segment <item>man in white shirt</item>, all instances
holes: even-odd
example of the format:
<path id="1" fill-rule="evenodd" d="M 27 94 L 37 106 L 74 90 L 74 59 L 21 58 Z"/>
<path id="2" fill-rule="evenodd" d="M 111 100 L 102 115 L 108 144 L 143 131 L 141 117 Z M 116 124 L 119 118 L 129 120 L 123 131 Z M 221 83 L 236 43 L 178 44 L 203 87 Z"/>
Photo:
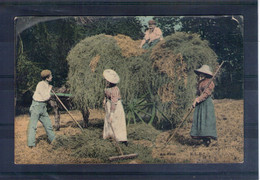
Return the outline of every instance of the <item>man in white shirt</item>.
<path id="1" fill-rule="evenodd" d="M 154 46 L 156 44 L 161 40 L 163 40 L 162 31 L 161 32 L 160 28 L 156 27 L 156 22 L 153 20 L 151 20 L 148 22 L 149 28 L 145 33 L 144 39 L 142 41 L 139 47 L 140 48 L 147 49 Z"/>
<path id="2" fill-rule="evenodd" d="M 32 103 L 30 107 L 30 113 L 31 115 L 28 127 L 27 142 L 27 143 L 30 148 L 35 147 L 35 138 L 37 127 L 38 120 L 42 123 L 44 127 L 50 143 L 54 140 L 55 136 L 53 130 L 51 121 L 47 112 L 47 106 L 46 108 L 47 102 L 51 97 L 50 93 L 52 88 L 52 86 L 48 83 L 52 81 L 52 75 L 50 70 L 43 70 L 41 73 L 42 82 L 41 80 L 37 85 L 35 93 L 34 91 L 33 99 Z"/>

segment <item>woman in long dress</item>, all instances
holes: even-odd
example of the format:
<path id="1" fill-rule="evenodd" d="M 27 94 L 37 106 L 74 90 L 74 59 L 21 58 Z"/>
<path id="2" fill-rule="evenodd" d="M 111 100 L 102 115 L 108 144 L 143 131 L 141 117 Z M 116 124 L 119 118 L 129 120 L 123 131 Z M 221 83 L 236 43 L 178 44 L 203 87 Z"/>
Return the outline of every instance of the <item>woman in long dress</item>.
<path id="1" fill-rule="evenodd" d="M 197 89 L 197 96 L 195 100 L 194 99 L 193 107 L 195 107 L 192 126 L 190 134 L 192 138 L 197 139 L 202 139 L 204 143 L 205 146 L 209 146 L 211 142 L 211 139 L 217 140 L 216 121 L 216 120 L 214 108 L 213 101 L 211 97 L 212 91 L 213 91 L 215 86 L 213 82 L 214 81 L 211 81 L 212 76 L 213 76 L 209 66 L 207 65 L 203 65 L 202 67 L 194 71 L 199 77 Z"/>
<path id="2" fill-rule="evenodd" d="M 111 69 L 106 69 L 103 73 L 103 75 L 106 80 L 105 97 L 103 103 L 106 113 L 104 121 L 103 137 L 104 139 L 113 138 L 117 141 L 124 143 L 127 147 L 127 137 L 126 124 L 125 115 L 121 100 L 121 96 L 119 88 L 117 87 L 117 83 L 119 83 L 120 79 L 116 72 Z"/>

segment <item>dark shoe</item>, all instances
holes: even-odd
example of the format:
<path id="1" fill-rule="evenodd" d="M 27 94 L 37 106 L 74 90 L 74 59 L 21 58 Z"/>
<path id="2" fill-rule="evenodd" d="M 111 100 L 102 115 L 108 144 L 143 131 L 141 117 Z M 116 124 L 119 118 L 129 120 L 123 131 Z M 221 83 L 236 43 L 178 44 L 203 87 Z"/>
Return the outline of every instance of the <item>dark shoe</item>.
<path id="1" fill-rule="evenodd" d="M 128 142 L 126 141 L 124 141 L 120 142 L 126 146 L 128 146 Z"/>
<path id="2" fill-rule="evenodd" d="M 204 145 L 207 147 L 210 145 L 211 141 L 211 139 L 209 138 L 204 138 L 203 141 Z"/>
<path id="3" fill-rule="evenodd" d="M 31 149 L 35 146 L 29 146 L 30 150 Z"/>
<path id="4" fill-rule="evenodd" d="M 59 131 L 60 130 L 60 126 L 59 125 L 55 125 L 54 127 L 55 131 Z"/>

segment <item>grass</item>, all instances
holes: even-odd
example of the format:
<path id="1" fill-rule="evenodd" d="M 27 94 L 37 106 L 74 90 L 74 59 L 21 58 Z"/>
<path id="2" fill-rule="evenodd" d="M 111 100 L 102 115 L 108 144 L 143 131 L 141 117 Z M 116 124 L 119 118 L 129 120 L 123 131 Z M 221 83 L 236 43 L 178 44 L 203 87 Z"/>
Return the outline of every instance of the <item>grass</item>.
<path id="1" fill-rule="evenodd" d="M 105 163 L 109 163 L 109 157 L 121 155 L 118 150 L 113 140 L 104 140 L 102 137 L 102 129 L 98 128 L 88 128 L 90 129 L 85 129 L 83 133 L 78 133 L 72 136 L 62 135 L 56 137 L 56 140 L 53 145 L 53 149 L 56 150 L 63 149 L 71 151 L 71 155 L 77 159 L 82 158 L 94 158 L 99 159 L 100 162 Z M 147 146 L 144 144 L 137 144 L 135 140 L 145 140 L 155 142 L 155 140 L 160 131 L 155 130 L 152 126 L 142 123 L 137 124 L 128 126 L 128 147 L 120 143 L 119 145 L 125 155 L 134 153 L 138 154 L 138 160 L 144 163 L 162 163 L 163 161 L 152 157 L 152 146 Z M 126 160 L 119 160 L 115 163 L 121 163 L 126 162 Z"/>

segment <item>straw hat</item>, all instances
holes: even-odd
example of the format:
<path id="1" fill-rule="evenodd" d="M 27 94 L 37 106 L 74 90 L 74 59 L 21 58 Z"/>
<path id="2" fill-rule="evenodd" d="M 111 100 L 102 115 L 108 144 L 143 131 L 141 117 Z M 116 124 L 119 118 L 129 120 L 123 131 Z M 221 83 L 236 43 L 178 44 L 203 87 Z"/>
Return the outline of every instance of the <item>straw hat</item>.
<path id="1" fill-rule="evenodd" d="M 213 74 L 210 67 L 208 65 L 204 65 L 200 68 L 193 71 L 197 74 L 197 75 L 201 73 L 208 75 L 212 77 L 213 75 Z"/>
<path id="2" fill-rule="evenodd" d="M 114 70 L 110 69 L 106 69 L 105 71 L 104 69 L 103 75 L 105 79 L 111 83 L 115 84 L 119 83 L 120 79 L 118 75 Z"/>
<path id="3" fill-rule="evenodd" d="M 44 78 L 50 75 L 51 75 L 51 71 L 47 69 L 42 71 L 41 72 L 41 77 Z"/>

